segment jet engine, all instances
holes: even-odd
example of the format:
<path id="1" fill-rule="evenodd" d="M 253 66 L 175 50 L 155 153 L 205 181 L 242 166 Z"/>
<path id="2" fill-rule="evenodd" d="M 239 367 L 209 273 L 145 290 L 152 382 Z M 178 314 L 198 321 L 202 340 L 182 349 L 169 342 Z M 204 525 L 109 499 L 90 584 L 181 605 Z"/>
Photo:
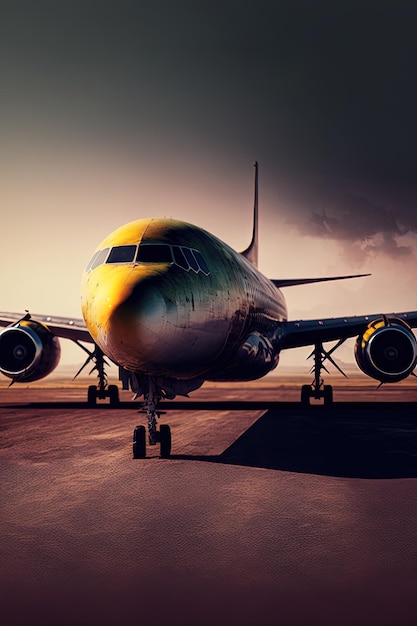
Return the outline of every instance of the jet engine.
<path id="1" fill-rule="evenodd" d="M 414 370 L 417 360 L 417 341 L 411 329 L 404 321 L 397 318 L 385 318 L 375 320 L 369 324 L 366 330 L 357 338 L 355 346 L 355 358 L 360 369 L 366 374 L 382 383 L 397 382 L 404 379 Z"/>
<path id="2" fill-rule="evenodd" d="M 54 336 L 47 326 L 39 322 L 29 319 L 24 319 L 0 331 L 0 372 L 15 382 L 31 382 L 45 377 L 55 369 L 60 359 L 61 350 L 58 338 Z"/>

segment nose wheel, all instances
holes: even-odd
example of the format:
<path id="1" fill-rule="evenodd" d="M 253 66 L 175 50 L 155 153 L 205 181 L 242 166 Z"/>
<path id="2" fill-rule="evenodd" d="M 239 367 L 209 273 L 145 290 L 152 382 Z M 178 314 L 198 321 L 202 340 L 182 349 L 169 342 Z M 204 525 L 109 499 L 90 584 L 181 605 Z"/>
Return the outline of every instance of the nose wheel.
<path id="1" fill-rule="evenodd" d="M 146 431 L 144 425 L 138 425 L 135 429 L 133 435 L 133 458 L 137 459 L 141 458 L 145 458 L 146 454 Z"/>
<path id="2" fill-rule="evenodd" d="M 171 453 L 172 438 L 170 426 L 166 424 L 162 424 L 159 429 L 152 433 L 152 438 L 148 435 L 148 442 L 151 446 L 160 444 L 160 458 L 169 458 Z M 144 425 L 139 425 L 134 429 L 133 436 L 133 459 L 146 458 L 146 429 Z"/>
<path id="3" fill-rule="evenodd" d="M 160 450 L 160 454 L 161 458 L 168 458 L 171 453 L 171 442 L 172 444 L 171 431 L 170 426 L 166 424 L 162 424 L 160 427 L 159 436 Z"/>
<path id="4" fill-rule="evenodd" d="M 148 426 L 148 442 L 150 446 L 160 445 L 160 458 L 168 458 L 171 453 L 171 449 L 172 439 L 170 426 L 166 424 L 161 424 L 158 431 L 157 421 L 162 413 L 156 411 L 156 407 L 160 399 L 152 380 L 150 380 L 148 392 L 145 395 L 145 403 L 142 410 L 146 411 Z M 133 436 L 133 458 L 145 458 L 146 454 L 146 430 L 144 426 L 137 426 L 134 431 Z"/>

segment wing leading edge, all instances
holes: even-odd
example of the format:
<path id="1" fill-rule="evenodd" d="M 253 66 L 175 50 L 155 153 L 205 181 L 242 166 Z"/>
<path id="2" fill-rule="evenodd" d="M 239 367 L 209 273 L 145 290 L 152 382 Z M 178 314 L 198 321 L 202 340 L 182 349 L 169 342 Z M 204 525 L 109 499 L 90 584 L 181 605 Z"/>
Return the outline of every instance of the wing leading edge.
<path id="1" fill-rule="evenodd" d="M 282 349 L 287 349 L 312 345 L 329 341 L 335 341 L 354 337 L 364 332 L 368 325 L 376 320 L 384 318 L 389 319 L 399 319 L 405 322 L 410 328 L 417 328 L 417 311 L 408 312 L 381 314 L 309 320 L 300 320 L 283 322 L 280 324 L 281 338 L 280 345 Z"/>
<path id="2" fill-rule="evenodd" d="M 56 337 L 68 339 L 74 341 L 82 341 L 90 343 L 93 343 L 93 339 L 87 329 L 83 320 L 79 319 L 35 314 L 31 314 L 32 318 L 46 325 L 49 329 Z M 0 312 L 0 327 L 5 327 L 16 322 L 20 321 L 23 317 L 21 313 Z"/>

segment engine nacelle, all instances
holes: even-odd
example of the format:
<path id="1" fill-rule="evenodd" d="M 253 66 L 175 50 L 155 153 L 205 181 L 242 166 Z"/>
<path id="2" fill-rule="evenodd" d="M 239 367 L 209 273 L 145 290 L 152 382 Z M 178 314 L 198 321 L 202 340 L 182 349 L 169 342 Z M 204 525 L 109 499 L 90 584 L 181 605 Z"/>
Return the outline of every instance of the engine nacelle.
<path id="1" fill-rule="evenodd" d="M 360 369 L 369 376 L 384 383 L 391 382 L 397 382 L 406 378 L 415 368 L 417 361 L 417 341 L 411 329 L 404 321 L 397 318 L 382 318 L 370 323 L 364 333 L 357 338 L 355 346 L 355 358 Z"/>
<path id="2" fill-rule="evenodd" d="M 245 381 L 254 380 L 263 376 L 270 372 L 278 365 L 279 357 L 279 353 L 274 347 L 269 339 L 263 336 L 256 330 L 249 334 L 228 363 L 219 365 L 215 375 L 210 378 L 210 380 L 238 381 L 247 380 Z"/>
<path id="3" fill-rule="evenodd" d="M 37 321 L 24 319 L 17 323 L 9 326 L 0 332 L 0 372 L 16 382 L 29 382 L 38 380 L 50 374 L 57 366 L 60 358 L 61 350 L 58 338 L 54 336 L 47 326 Z"/>

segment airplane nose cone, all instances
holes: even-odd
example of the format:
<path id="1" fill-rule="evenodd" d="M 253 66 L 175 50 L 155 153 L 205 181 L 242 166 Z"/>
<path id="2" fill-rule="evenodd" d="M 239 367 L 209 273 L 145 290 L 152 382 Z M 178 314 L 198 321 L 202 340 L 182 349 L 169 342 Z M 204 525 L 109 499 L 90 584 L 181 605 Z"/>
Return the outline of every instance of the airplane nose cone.
<path id="1" fill-rule="evenodd" d="M 111 313 L 109 324 L 109 339 L 112 345 L 112 350 L 117 356 L 117 361 L 127 368 L 152 372 L 152 365 L 160 361 L 166 347 L 167 324 L 174 322 L 175 310 L 173 303 L 168 304 L 160 290 L 154 285 L 142 281 L 135 287 L 130 296 Z"/>

